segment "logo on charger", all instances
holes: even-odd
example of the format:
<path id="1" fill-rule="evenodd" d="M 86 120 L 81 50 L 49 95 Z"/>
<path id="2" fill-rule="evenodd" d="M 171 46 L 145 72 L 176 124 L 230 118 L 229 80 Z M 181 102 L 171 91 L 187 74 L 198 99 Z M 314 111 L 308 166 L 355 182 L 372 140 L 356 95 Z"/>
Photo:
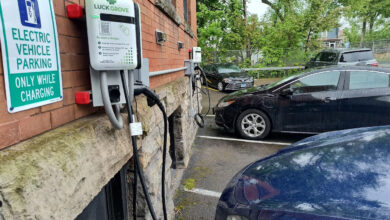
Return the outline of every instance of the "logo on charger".
<path id="1" fill-rule="evenodd" d="M 38 0 L 18 0 L 19 12 L 22 25 L 24 26 L 36 28 L 41 28 L 41 22 L 39 8 L 38 4 Z"/>
<path id="2" fill-rule="evenodd" d="M 116 3 L 117 0 L 107 0 L 108 3 L 112 5 Z"/>

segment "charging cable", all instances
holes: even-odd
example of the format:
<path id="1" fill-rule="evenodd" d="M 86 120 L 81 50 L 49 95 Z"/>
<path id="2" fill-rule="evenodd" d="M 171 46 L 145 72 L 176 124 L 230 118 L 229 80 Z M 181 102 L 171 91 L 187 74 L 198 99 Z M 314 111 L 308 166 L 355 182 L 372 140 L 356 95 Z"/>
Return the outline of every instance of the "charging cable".
<path id="1" fill-rule="evenodd" d="M 143 94 L 148 98 L 148 105 L 150 106 L 157 105 L 161 111 L 163 115 L 164 125 L 164 132 L 163 155 L 162 168 L 161 189 L 162 203 L 164 219 L 167 220 L 167 216 L 165 192 L 165 174 L 167 146 L 168 125 L 167 123 L 168 119 L 165 108 L 158 96 L 152 91 L 146 87 L 142 87 L 134 89 L 134 96 L 138 95 Z M 141 182 L 143 189 L 152 218 L 155 220 L 156 216 L 152 205 L 150 201 L 150 196 L 146 188 L 145 180 L 141 167 L 140 169 L 139 158 L 136 144 L 135 135 L 131 134 L 133 144 L 133 148 L 135 159 L 135 167 L 140 177 Z M 131 107 L 128 90 L 127 86 L 125 82 L 124 72 L 121 70 L 121 76 L 124 89 L 125 93 L 126 101 L 129 117 L 130 129 L 132 129 L 132 124 L 134 123 L 132 107 Z M 135 180 L 133 194 L 133 218 L 136 219 L 136 195 L 135 197 L 137 187 L 136 176 L 135 174 Z"/>
<path id="2" fill-rule="evenodd" d="M 162 203 L 164 219 L 167 220 L 166 200 L 165 193 L 166 195 L 165 188 L 165 176 L 167 145 L 168 124 L 167 123 L 168 119 L 165 108 L 158 96 L 152 91 L 147 87 L 142 87 L 134 90 L 134 95 L 136 96 L 140 94 L 144 94 L 148 99 L 148 103 L 151 107 L 155 104 L 158 106 L 161 111 L 163 115 L 164 125 L 164 133 L 163 154 L 162 169 L 161 188 Z"/>
<path id="3" fill-rule="evenodd" d="M 204 128 L 205 123 L 204 122 L 204 117 L 209 114 L 210 110 L 211 104 L 209 89 L 207 78 L 203 70 L 200 66 L 196 66 L 198 67 L 195 67 L 195 71 L 199 71 L 201 73 L 196 75 L 198 76 L 193 80 L 193 90 L 197 89 L 196 90 L 197 100 L 197 108 L 198 112 L 194 115 L 194 119 L 196 123 L 199 127 Z M 208 96 L 208 108 L 207 112 L 203 115 L 201 114 L 200 109 L 199 92 L 200 92 Z M 206 87 L 207 93 L 202 91 L 201 87 L 196 86 L 199 84 L 197 82 L 199 81 L 202 87 L 202 77 L 203 77 Z M 194 77 L 194 75 L 191 76 Z"/>
<path id="4" fill-rule="evenodd" d="M 108 89 L 107 78 L 107 72 L 103 71 L 101 72 L 100 73 L 100 80 L 102 96 L 105 111 L 111 122 L 113 126 L 117 129 L 122 129 L 123 127 L 123 121 L 120 112 L 120 104 L 118 104 L 112 105 Z M 115 108 L 115 112 L 113 111 L 113 107 Z"/>
<path id="5" fill-rule="evenodd" d="M 145 179 L 144 174 L 140 166 L 139 156 L 137 146 L 136 138 L 132 130 L 132 125 L 134 125 L 133 111 L 132 110 L 131 104 L 129 101 L 129 96 L 128 87 L 125 79 L 124 72 L 123 70 L 120 71 L 124 92 L 125 94 L 128 117 L 129 126 L 133 149 L 133 153 L 135 161 L 135 179 L 137 178 L 136 173 L 138 173 L 142 187 L 146 200 L 149 210 L 153 220 L 157 220 L 157 218 L 153 207 L 151 201 L 149 193 L 147 189 L 146 183 Z M 136 208 L 133 211 L 133 217 L 136 212 Z M 137 185 L 135 185 L 135 192 L 137 188 Z M 133 200 L 133 203 L 137 203 L 136 202 L 136 200 Z M 136 214 L 135 215 L 135 220 L 136 218 Z M 134 204 L 133 205 L 134 208 Z"/>

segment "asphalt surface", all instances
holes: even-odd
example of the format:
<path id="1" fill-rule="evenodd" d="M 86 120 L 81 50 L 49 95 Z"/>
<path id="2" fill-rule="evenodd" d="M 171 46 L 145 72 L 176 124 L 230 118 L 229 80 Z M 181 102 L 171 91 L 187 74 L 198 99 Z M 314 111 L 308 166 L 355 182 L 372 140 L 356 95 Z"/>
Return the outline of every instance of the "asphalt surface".
<path id="1" fill-rule="evenodd" d="M 303 135 L 272 134 L 264 140 L 255 143 L 244 140 L 234 134 L 227 133 L 221 128 L 215 125 L 213 116 L 211 111 L 205 119 L 205 127 L 198 130 L 197 137 L 193 145 L 192 152 L 192 156 L 188 167 L 184 172 L 180 187 L 175 196 L 176 219 L 214 219 L 215 210 L 220 194 L 233 176 L 244 167 L 250 163 L 265 157 L 274 153 L 290 144 L 307 137 Z M 215 106 L 220 98 L 226 95 L 210 88 L 211 103 L 211 107 Z M 207 97 L 203 96 L 202 104 L 203 106 L 203 113 L 207 112 L 208 101 Z"/>

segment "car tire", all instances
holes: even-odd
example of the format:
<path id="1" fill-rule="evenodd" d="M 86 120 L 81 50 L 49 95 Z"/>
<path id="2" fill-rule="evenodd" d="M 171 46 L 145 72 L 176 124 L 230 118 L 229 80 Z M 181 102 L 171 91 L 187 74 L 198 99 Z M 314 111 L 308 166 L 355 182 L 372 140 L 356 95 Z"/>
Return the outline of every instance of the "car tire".
<path id="1" fill-rule="evenodd" d="M 221 92 L 223 92 L 225 89 L 223 83 L 224 82 L 219 82 L 217 85 L 218 90 Z"/>
<path id="2" fill-rule="evenodd" d="M 269 117 L 263 112 L 259 110 L 255 109 L 248 109 L 240 114 L 236 122 L 236 129 L 242 138 L 253 140 L 265 139 L 264 138 L 270 133 L 271 129 L 271 123 Z"/>

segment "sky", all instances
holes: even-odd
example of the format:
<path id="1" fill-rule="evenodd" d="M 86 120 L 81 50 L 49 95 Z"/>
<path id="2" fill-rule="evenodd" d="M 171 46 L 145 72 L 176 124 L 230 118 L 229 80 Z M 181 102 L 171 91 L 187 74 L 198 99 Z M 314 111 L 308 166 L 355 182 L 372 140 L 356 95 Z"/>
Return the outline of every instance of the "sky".
<path id="1" fill-rule="evenodd" d="M 261 0 L 249 0 L 248 9 L 248 11 L 252 14 L 257 14 L 260 19 L 264 14 L 265 14 L 269 7 L 268 5 L 262 3 Z"/>

